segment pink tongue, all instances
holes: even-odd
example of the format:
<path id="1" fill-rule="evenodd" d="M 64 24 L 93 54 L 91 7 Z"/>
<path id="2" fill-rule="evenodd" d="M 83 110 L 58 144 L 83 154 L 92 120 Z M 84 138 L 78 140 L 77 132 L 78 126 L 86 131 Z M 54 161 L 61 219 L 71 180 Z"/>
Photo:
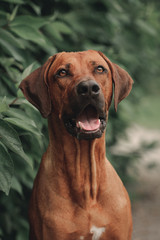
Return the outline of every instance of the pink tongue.
<path id="1" fill-rule="evenodd" d="M 77 121 L 77 123 L 78 127 L 79 127 L 87 131 L 92 131 L 98 129 L 100 125 L 100 122 L 97 115 L 97 111 L 92 106 L 88 106 L 81 114 L 78 118 Z"/>

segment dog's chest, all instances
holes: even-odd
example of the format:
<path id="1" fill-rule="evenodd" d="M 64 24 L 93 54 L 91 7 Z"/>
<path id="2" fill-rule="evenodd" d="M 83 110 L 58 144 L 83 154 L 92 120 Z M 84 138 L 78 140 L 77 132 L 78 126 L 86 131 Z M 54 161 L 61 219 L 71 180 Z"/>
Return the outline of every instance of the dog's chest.
<path id="1" fill-rule="evenodd" d="M 74 240 L 106 240 L 106 236 L 107 232 L 108 232 L 107 227 L 109 223 L 107 219 L 107 214 L 103 214 L 102 210 L 99 209 L 98 206 L 96 206 L 89 210 L 83 209 L 78 207 L 74 209 L 73 206 L 70 210 L 65 208 L 62 212 L 58 211 L 56 215 L 55 213 L 52 219 L 53 221 L 53 225 L 48 227 L 50 227 L 54 228 L 55 232 L 59 233 L 59 237 L 62 233 L 61 239 Z M 58 238 L 58 236 L 56 240 L 60 239 Z"/>

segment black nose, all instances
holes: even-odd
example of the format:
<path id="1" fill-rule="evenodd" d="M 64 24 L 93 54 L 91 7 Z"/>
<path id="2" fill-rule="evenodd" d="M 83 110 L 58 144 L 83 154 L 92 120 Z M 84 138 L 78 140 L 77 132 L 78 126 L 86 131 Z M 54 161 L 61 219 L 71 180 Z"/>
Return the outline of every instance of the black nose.
<path id="1" fill-rule="evenodd" d="M 95 96 L 99 95 L 100 91 L 100 88 L 98 84 L 93 80 L 89 80 L 87 81 L 83 81 L 78 84 L 76 88 L 77 94 L 77 95 L 82 96 Z"/>

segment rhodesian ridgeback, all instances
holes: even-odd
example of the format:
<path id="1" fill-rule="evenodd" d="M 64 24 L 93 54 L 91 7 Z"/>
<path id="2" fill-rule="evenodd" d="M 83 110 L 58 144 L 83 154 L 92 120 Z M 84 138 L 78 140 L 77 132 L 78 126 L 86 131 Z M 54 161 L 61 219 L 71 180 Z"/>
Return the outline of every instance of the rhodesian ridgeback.
<path id="1" fill-rule="evenodd" d="M 43 155 L 39 170 L 35 180 L 31 198 L 29 214 L 30 224 L 30 240 L 131 240 L 132 230 L 132 221 L 130 201 L 126 190 L 114 169 L 106 158 L 105 141 L 105 131 L 108 115 L 108 111 L 111 104 L 112 96 L 112 89 L 114 86 L 114 105 L 116 111 L 118 103 L 128 95 L 132 87 L 133 81 L 127 72 L 109 60 L 103 53 L 92 50 L 81 52 L 65 52 L 59 53 L 49 58 L 47 62 L 24 79 L 20 85 L 25 97 L 40 111 L 43 117 L 48 118 L 49 138 L 49 145 L 45 154 Z"/>

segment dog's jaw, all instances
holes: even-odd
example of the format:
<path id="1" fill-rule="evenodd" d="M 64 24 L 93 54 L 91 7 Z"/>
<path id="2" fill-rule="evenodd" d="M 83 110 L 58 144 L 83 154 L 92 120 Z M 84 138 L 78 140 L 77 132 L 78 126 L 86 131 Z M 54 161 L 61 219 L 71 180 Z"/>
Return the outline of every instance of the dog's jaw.
<path id="1" fill-rule="evenodd" d="M 95 139 L 96 138 L 100 138 L 105 130 L 106 126 L 106 112 L 89 104 L 89 105 L 84 108 L 78 115 L 73 117 L 71 116 L 63 115 L 63 121 L 67 131 L 73 136 L 80 140 L 82 139 L 87 140 Z"/>

